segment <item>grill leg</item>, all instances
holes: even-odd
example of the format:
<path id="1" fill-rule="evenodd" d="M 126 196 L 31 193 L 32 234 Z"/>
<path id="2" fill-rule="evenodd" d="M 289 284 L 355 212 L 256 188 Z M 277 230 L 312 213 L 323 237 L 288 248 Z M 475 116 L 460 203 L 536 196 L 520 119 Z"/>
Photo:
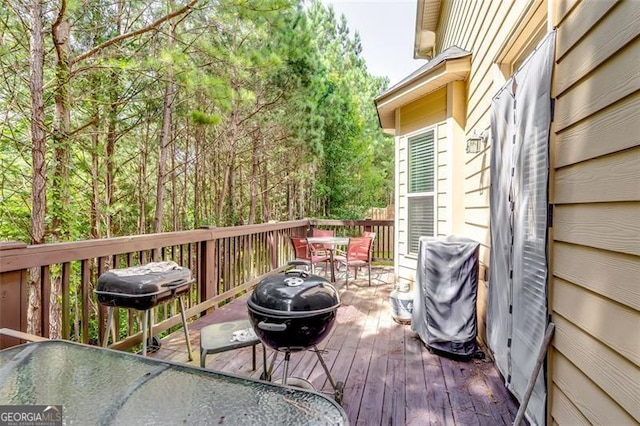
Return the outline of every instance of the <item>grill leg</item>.
<path id="1" fill-rule="evenodd" d="M 266 360 L 267 362 L 266 348 L 263 343 L 263 375 L 261 376 L 261 380 L 270 381 L 271 381 L 275 363 L 277 357 L 278 351 L 274 350 L 273 354 L 272 359 L 268 368 L 267 369 L 267 365 Z"/>
<path id="2" fill-rule="evenodd" d="M 255 371 L 256 369 L 256 347 L 255 343 L 252 347 L 252 371 Z"/>
<path id="3" fill-rule="evenodd" d="M 337 389 L 337 385 L 332 376 L 324 360 L 321 355 L 319 350 L 315 344 L 314 346 L 314 351 L 316 354 L 323 368 L 330 383 L 334 390 L 336 390 Z"/>
<path id="4" fill-rule="evenodd" d="M 153 344 L 153 339 L 154 335 L 153 334 L 153 323 L 154 325 L 153 319 L 154 317 L 153 308 L 152 308 L 147 311 L 148 313 L 148 321 L 149 327 L 147 339 L 148 339 L 147 347 L 152 346 Z"/>
<path id="5" fill-rule="evenodd" d="M 108 315 L 105 330 L 102 346 L 106 348 L 108 344 L 108 342 L 113 316 L 113 312 L 114 308 L 112 307 L 108 307 Z"/>
<path id="6" fill-rule="evenodd" d="M 186 316 L 183 302 L 182 297 L 178 297 L 181 315 L 186 342 L 188 353 L 188 360 L 191 361 L 193 360 L 192 353 L 191 342 L 190 342 L 188 329 Z M 254 348 L 254 365 L 255 363 L 255 346 Z M 254 369 L 255 371 L 255 366 Z"/>
<path id="7" fill-rule="evenodd" d="M 287 384 L 288 370 L 290 358 L 290 352 L 286 350 L 285 354 L 284 365 L 283 373 L 282 384 L 285 385 Z"/>
<path id="8" fill-rule="evenodd" d="M 263 351 L 263 373 L 265 377 L 265 381 L 266 380 L 266 376 L 267 370 L 266 372 L 267 366 L 267 360 L 266 347 L 263 342 L 263 344 L 261 344 Z"/>
<path id="9" fill-rule="evenodd" d="M 143 333 L 142 338 L 142 355 L 146 357 L 147 349 L 147 342 L 148 322 L 149 314 L 150 310 L 146 310 L 142 312 L 142 329 Z"/>

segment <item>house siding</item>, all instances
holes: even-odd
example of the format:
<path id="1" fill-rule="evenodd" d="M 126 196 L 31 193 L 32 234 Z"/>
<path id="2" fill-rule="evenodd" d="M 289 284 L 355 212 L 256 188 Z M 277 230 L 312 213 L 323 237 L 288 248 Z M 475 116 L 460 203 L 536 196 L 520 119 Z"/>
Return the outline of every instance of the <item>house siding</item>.
<path id="1" fill-rule="evenodd" d="M 555 121 L 552 125 L 552 174 L 551 199 L 554 206 L 550 292 L 550 304 L 556 331 L 549 363 L 550 415 L 553 422 L 559 424 L 632 424 L 640 422 L 640 311 L 640 141 L 638 135 L 638 113 L 640 106 L 640 9 L 635 1 L 559 1 L 554 4 L 554 24 L 557 28 L 556 65 L 553 90 L 556 101 Z"/>
<path id="2" fill-rule="evenodd" d="M 442 0 L 440 7 L 435 54 L 453 45 L 472 52 L 471 72 L 465 83 L 466 109 L 462 135 L 449 136 L 449 146 L 457 146 L 464 139 L 489 127 L 491 99 L 512 72 L 514 63 L 504 57 L 522 59 L 526 44 L 544 29 L 549 12 L 551 23 L 557 28 L 555 66 L 552 87 L 555 109 L 550 138 L 550 203 L 554 205 L 553 224 L 549 231 L 549 308 L 556 330 L 547 363 L 548 391 L 548 424 L 640 424 L 640 298 L 640 139 L 638 131 L 638 113 L 640 106 L 640 9 L 636 0 L 554 0 L 480 1 Z M 481 242 L 481 278 L 485 277 L 489 254 L 489 156 L 490 142 L 479 154 L 462 154 L 463 167 L 450 166 L 454 178 L 463 169 L 463 213 L 460 227 L 453 223 L 452 231 Z M 487 287 L 481 280 L 478 299 L 480 338 L 483 334 Z"/>
<path id="3" fill-rule="evenodd" d="M 407 135 L 419 134 L 423 130 L 433 129 L 435 133 L 436 193 L 436 220 L 434 231 L 437 235 L 447 235 L 450 228 L 449 211 L 450 205 L 448 183 L 450 171 L 448 157 L 447 88 L 445 87 L 422 98 L 405 105 L 397 110 L 397 125 L 396 150 L 396 217 L 397 224 L 396 237 L 397 244 L 396 269 L 396 276 L 399 282 L 414 283 L 417 265 L 417 256 L 407 255 L 408 248 L 407 195 L 408 164 L 407 151 Z"/>

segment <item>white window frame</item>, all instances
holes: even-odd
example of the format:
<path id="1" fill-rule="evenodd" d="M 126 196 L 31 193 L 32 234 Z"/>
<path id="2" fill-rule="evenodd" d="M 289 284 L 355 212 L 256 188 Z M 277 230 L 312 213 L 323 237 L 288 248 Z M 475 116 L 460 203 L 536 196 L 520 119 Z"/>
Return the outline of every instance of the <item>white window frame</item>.
<path id="1" fill-rule="evenodd" d="M 550 0 L 533 0 L 528 9 L 518 25 L 504 42 L 493 61 L 502 74 L 503 79 L 502 84 L 498 81 L 499 87 L 502 87 L 508 78 L 510 78 L 529 56 L 544 37 L 550 29 L 548 22 L 548 8 Z"/>
<path id="2" fill-rule="evenodd" d="M 433 236 L 437 235 L 437 229 L 438 219 L 437 215 L 438 211 L 437 198 L 438 194 L 437 190 L 438 180 L 438 152 L 437 145 L 438 139 L 437 130 L 437 126 L 431 126 L 406 135 L 406 162 L 407 166 L 406 197 L 406 234 L 405 255 L 418 258 L 418 251 L 411 251 L 411 230 L 410 207 L 410 203 L 412 199 L 417 199 L 425 197 L 432 197 L 433 219 L 432 228 L 433 232 Z M 410 183 L 411 179 L 410 172 L 411 139 L 427 134 L 433 132 L 433 186 L 432 191 L 410 192 Z"/>

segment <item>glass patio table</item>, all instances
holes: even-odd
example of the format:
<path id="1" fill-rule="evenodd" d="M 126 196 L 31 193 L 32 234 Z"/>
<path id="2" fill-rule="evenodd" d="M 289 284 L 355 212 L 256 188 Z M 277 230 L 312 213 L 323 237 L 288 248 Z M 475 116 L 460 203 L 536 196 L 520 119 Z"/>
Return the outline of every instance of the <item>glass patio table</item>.
<path id="1" fill-rule="evenodd" d="M 320 244 L 324 245 L 329 253 L 330 260 L 331 266 L 331 282 L 335 283 L 334 251 L 336 246 L 345 246 L 349 244 L 349 238 L 345 237 L 307 237 L 308 244 Z"/>
<path id="2" fill-rule="evenodd" d="M 62 416 L 64 424 L 112 424 L 116 425 L 149 424 L 159 425 L 194 424 L 256 425 L 325 425 L 348 424 L 346 414 L 338 404 L 321 394 L 309 391 L 144 357 L 127 353 L 59 340 L 52 340 L 25 344 L 0 351 L 0 405 L 63 405 Z"/>

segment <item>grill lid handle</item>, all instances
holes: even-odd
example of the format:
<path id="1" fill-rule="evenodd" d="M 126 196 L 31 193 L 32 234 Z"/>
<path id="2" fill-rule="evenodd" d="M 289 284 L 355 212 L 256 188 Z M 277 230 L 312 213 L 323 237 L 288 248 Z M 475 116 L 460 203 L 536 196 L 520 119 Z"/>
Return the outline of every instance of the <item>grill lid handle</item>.
<path id="1" fill-rule="evenodd" d="M 309 275 L 307 272 L 299 269 L 292 269 L 287 271 L 286 272 L 285 270 L 284 275 L 295 274 L 293 273 L 298 274 L 299 277 L 303 278 L 307 278 Z"/>
<path id="2" fill-rule="evenodd" d="M 295 277 L 288 277 L 290 278 L 285 278 L 284 281 L 285 284 L 290 287 L 296 287 L 301 285 L 304 283 L 304 279 L 303 278 Z"/>
<path id="3" fill-rule="evenodd" d="M 284 331 L 288 328 L 287 327 L 286 323 L 277 324 L 275 323 L 270 323 L 263 321 L 262 321 L 258 323 L 258 328 L 265 331 L 272 331 L 277 332 Z"/>

